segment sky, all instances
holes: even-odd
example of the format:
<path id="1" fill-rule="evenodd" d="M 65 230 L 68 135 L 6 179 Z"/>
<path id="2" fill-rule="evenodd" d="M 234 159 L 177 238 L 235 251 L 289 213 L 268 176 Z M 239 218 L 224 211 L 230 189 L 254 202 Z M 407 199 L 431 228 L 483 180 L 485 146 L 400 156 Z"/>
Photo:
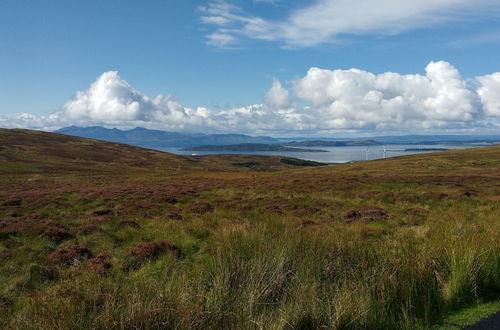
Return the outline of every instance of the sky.
<path id="1" fill-rule="evenodd" d="M 18 127 L 51 130 L 71 125 L 85 126 L 98 125 L 127 129 L 138 126 L 174 131 L 221 133 L 231 132 L 277 136 L 362 136 L 386 134 L 500 134 L 500 1 L 496 0 L 309 0 L 142 0 L 0 0 L 0 127 Z"/>

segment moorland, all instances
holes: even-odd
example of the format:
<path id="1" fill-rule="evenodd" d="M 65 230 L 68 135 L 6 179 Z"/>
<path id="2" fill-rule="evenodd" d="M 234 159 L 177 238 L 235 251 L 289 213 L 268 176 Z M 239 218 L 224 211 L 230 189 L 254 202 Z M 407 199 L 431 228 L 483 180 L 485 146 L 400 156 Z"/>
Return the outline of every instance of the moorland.
<path id="1" fill-rule="evenodd" d="M 181 329 L 429 329 L 441 323 L 446 315 L 467 306 L 499 299 L 500 294 L 500 150 L 498 146 L 424 154 L 325 167 L 288 158 L 241 155 L 180 156 L 126 145 L 36 131 L 0 129 L 0 329 L 99 329 L 152 328 Z"/>

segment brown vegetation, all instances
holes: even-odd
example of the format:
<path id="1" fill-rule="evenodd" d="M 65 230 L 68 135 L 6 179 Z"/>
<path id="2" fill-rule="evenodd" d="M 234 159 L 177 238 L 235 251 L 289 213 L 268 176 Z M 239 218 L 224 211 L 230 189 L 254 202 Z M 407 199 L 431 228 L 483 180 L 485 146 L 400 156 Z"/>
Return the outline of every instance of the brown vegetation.
<path id="1" fill-rule="evenodd" d="M 180 221 L 183 221 L 184 219 L 179 213 L 175 212 L 171 212 L 167 214 L 166 217 L 168 219 Z"/>
<path id="2" fill-rule="evenodd" d="M 386 210 L 380 207 L 376 206 L 367 207 L 349 210 L 342 213 L 341 216 L 343 218 L 348 222 L 352 222 L 358 220 L 362 222 L 370 222 L 378 220 L 383 220 L 387 219 L 389 215 Z"/>
<path id="3" fill-rule="evenodd" d="M 162 255 L 167 253 L 171 253 L 176 259 L 180 259 L 183 255 L 181 250 L 176 244 L 166 241 L 160 241 L 158 242 L 146 242 L 138 244 L 129 251 L 129 255 L 135 257 L 139 261 L 143 261 L 148 260 L 155 259 Z"/>
<path id="4" fill-rule="evenodd" d="M 88 260 L 88 264 L 89 268 L 98 274 L 102 276 L 106 274 L 111 267 L 112 267 L 111 256 L 109 253 L 104 252 L 99 254 L 95 257 Z"/>
<path id="5" fill-rule="evenodd" d="M 296 210 L 293 213 L 293 215 L 297 216 L 301 216 L 310 215 L 321 211 L 321 209 L 317 207 L 314 206 L 310 206 L 308 207 Z"/>
<path id="6" fill-rule="evenodd" d="M 92 234 L 96 232 L 100 232 L 102 228 L 96 225 L 87 224 L 76 227 L 74 230 L 75 234 L 85 236 L 83 235 L 88 235 Z"/>
<path id="7" fill-rule="evenodd" d="M 92 257 L 92 252 L 84 246 L 74 245 L 67 248 L 63 248 L 55 251 L 48 255 L 47 258 L 50 261 L 54 263 L 68 265 L 79 265 L 88 259 Z"/>
<path id="8" fill-rule="evenodd" d="M 42 236 L 54 242 L 55 243 L 60 243 L 63 241 L 72 237 L 72 234 L 65 228 L 58 226 L 48 226 L 48 227 L 42 234 Z"/>
<path id="9" fill-rule="evenodd" d="M 194 203 L 189 206 L 188 209 L 189 212 L 201 215 L 212 211 L 214 210 L 214 208 L 211 204 L 204 202 L 196 202 L 198 203 Z"/>
<path id="10" fill-rule="evenodd" d="M 108 209 L 104 209 L 102 210 L 97 210 L 93 212 L 93 215 L 96 216 L 103 216 L 112 215 L 112 210 Z"/>

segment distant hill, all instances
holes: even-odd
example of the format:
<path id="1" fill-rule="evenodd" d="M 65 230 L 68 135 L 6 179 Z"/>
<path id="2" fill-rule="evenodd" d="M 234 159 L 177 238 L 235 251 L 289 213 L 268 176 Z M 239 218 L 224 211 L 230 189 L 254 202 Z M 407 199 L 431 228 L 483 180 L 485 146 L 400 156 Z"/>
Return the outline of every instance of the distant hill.
<path id="1" fill-rule="evenodd" d="M 376 136 L 360 138 L 346 138 L 318 137 L 313 138 L 309 137 L 301 137 L 279 138 L 280 143 L 284 145 L 305 146 L 339 146 L 348 145 L 352 146 L 371 145 L 367 143 L 382 144 L 415 144 L 432 145 L 439 144 L 462 145 L 485 145 L 498 144 L 500 141 L 500 135 L 404 135 L 400 136 Z"/>
<path id="2" fill-rule="evenodd" d="M 283 138 L 275 138 L 267 136 L 252 136 L 241 134 L 220 134 L 186 133 L 147 129 L 139 127 L 128 130 L 112 129 L 99 126 L 85 127 L 70 126 L 54 131 L 57 133 L 106 141 L 123 143 L 142 147 L 158 149 L 174 147 L 219 146 L 242 144 L 279 144 L 283 146 L 298 147 L 326 147 L 349 146 L 366 146 L 382 144 L 425 144 L 429 145 L 440 144 L 447 144 L 462 145 L 466 144 L 483 145 L 500 143 L 500 135 L 417 135 L 395 136 L 379 136 L 367 138 L 330 138 L 326 137 L 316 138 L 305 137 Z"/>
<path id="3" fill-rule="evenodd" d="M 383 144 L 422 144 L 426 145 L 441 144 L 492 144 L 500 142 L 500 135 L 406 135 L 404 136 L 382 136 L 372 137 L 371 139 Z"/>
<path id="4" fill-rule="evenodd" d="M 75 136 L 128 144 L 138 146 L 152 148 L 185 147 L 203 145 L 223 145 L 245 143 L 277 143 L 278 141 L 272 137 L 262 136 L 255 137 L 241 134 L 218 134 L 186 133 L 172 132 L 157 130 L 153 130 L 139 127 L 129 130 L 122 130 L 115 128 L 110 129 L 99 126 L 85 127 L 70 126 L 54 131 L 58 133 Z"/>
<path id="5" fill-rule="evenodd" d="M 320 163 L 308 164 L 296 159 L 278 156 L 236 155 L 182 156 L 120 143 L 101 141 L 97 140 L 41 131 L 21 129 L 0 129 L 0 175 L 7 179 L 11 173 L 22 174 L 53 174 L 74 173 L 111 174 L 139 172 L 152 172 L 165 173 L 171 171 L 227 171 L 243 171 L 250 170 L 259 171 L 276 170 L 301 166 L 316 166 Z"/>
<path id="6" fill-rule="evenodd" d="M 365 146 L 378 145 L 382 144 L 373 140 L 349 140 L 341 141 L 319 140 L 309 140 L 305 141 L 294 141 L 283 144 L 285 146 L 311 147 L 328 147 L 349 146 Z"/>
<path id="7" fill-rule="evenodd" d="M 122 130 L 115 128 L 107 128 L 99 126 L 86 127 L 70 126 L 54 131 L 58 133 L 75 136 L 128 144 L 142 147 L 155 148 L 182 147 L 186 148 L 203 146 L 206 151 L 300 151 L 298 150 L 286 150 L 282 146 L 307 147 L 324 146 L 330 147 L 335 146 L 355 146 L 376 145 L 381 143 L 373 140 L 358 140 L 354 139 L 334 140 L 303 140 L 291 141 L 284 143 L 280 143 L 280 139 L 267 136 L 252 136 L 241 134 L 213 134 L 172 132 L 159 130 L 155 130 L 138 127 L 130 130 Z M 238 145 L 242 144 L 255 144 L 255 146 L 241 146 L 233 147 L 227 147 L 230 145 Z M 258 144 L 280 144 L 281 146 L 256 146 Z"/>
<path id="8" fill-rule="evenodd" d="M 271 144 L 245 143 L 240 144 L 226 145 L 208 145 L 192 147 L 184 148 L 181 150 L 188 151 L 203 151 L 226 152 L 251 152 L 272 151 L 295 152 L 326 152 L 325 150 L 307 149 L 296 148 L 284 146 L 283 145 Z"/>

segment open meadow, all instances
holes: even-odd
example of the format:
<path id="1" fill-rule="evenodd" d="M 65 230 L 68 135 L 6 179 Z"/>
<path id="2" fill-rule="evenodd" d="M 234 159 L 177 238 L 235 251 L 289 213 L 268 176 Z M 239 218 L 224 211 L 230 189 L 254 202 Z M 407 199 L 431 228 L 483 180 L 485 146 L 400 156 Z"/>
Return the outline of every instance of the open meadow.
<path id="1" fill-rule="evenodd" d="M 275 157 L 239 155 L 186 157 L 123 145 L 36 131 L 0 129 L 0 329 L 152 329 L 429 329 L 442 323 L 446 315 L 461 308 L 500 298 L 500 146 L 425 154 L 374 161 L 332 166 Z"/>

